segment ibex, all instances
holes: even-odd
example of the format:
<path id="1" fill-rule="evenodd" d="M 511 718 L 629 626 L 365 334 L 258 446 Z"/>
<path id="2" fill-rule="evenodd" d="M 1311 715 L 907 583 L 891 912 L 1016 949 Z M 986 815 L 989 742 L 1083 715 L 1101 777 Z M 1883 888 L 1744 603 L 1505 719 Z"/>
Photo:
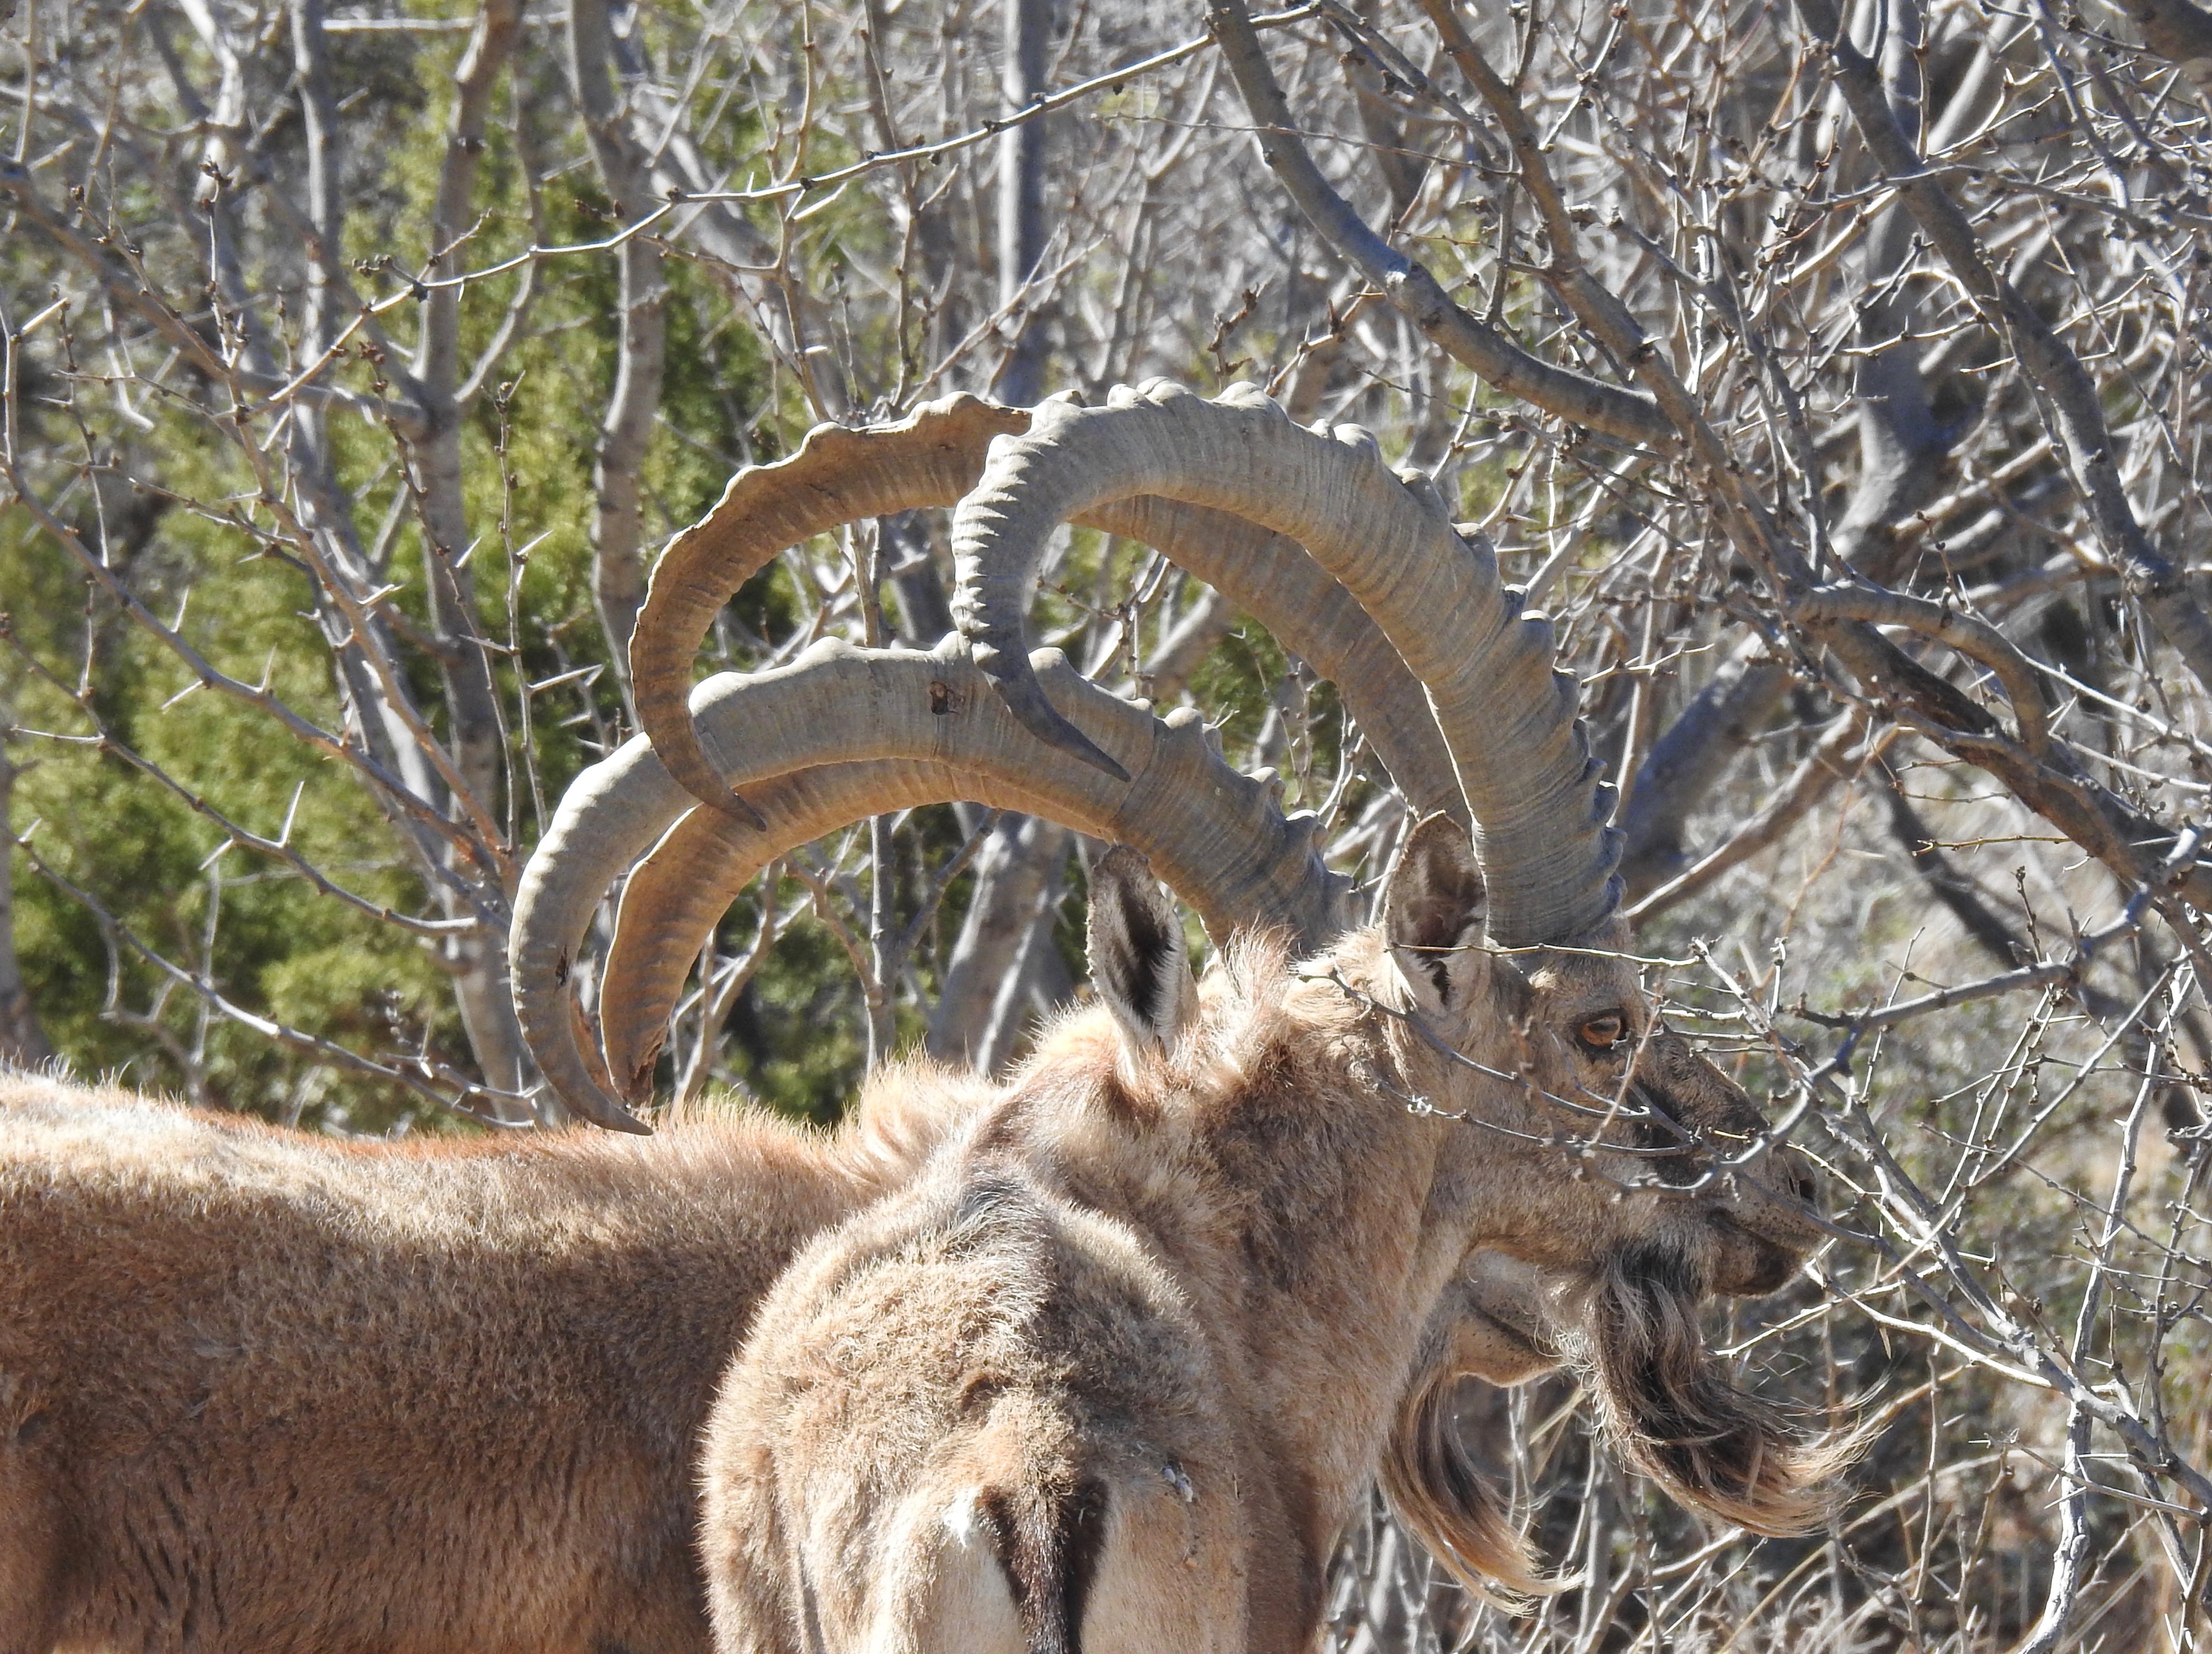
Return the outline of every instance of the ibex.
<path id="1" fill-rule="evenodd" d="M 1435 815 L 1410 836 L 1381 922 L 1301 959 L 1276 935 L 1233 945 L 1205 995 L 1194 993 L 1175 912 L 1122 864 L 1107 863 L 1094 896 L 1093 968 L 1121 1037 L 1088 1019 L 1063 1028 L 981 1118 L 946 1140 L 920 1177 L 812 1244 L 777 1287 L 725 1386 L 708 1437 L 704 1547 L 720 1654 L 1301 1649 L 1318 1633 L 1326 1559 L 1389 1444 L 1434 1428 L 1433 1350 L 1470 1253 L 1488 1247 L 1574 1281 L 1576 1346 L 1617 1443 L 1678 1497 L 1761 1531 L 1794 1531 L 1815 1517 L 1835 1455 L 1736 1389 L 1704 1353 L 1693 1310 L 1704 1293 L 1772 1291 L 1818 1232 L 1759 1179 L 1778 1174 L 1752 1101 L 1655 1021 L 1627 960 L 1599 792 L 1540 624 L 1516 624 L 1486 558 L 1455 534 L 1432 496 L 1387 471 L 1364 440 L 1297 430 L 1263 398 L 1237 392 L 1214 404 L 1158 386 L 1091 410 L 1048 404 L 1024 436 L 1002 438 L 955 520 L 969 649 L 1037 735 L 1104 771 L 1123 769 L 1025 672 L 1022 613 L 1051 526 L 1105 500 L 1144 494 L 1235 511 L 1296 538 L 1359 597 L 1427 687 L 1477 830 Z M 1538 1584 L 1525 1553 L 1470 1485 L 1408 1490 L 1448 1562 L 1524 1590 Z"/>
<path id="2" fill-rule="evenodd" d="M 568 1134 L 398 1147 L 332 1142 L 123 1093 L 0 1074 L 0 1654 L 93 1648 L 180 1654 L 702 1654 L 709 1633 L 693 1553 L 695 1453 L 717 1384 L 769 1282 L 805 1238 L 908 1176 L 943 1132 L 987 1116 L 990 1089 L 922 1063 L 879 1074 L 834 1136 L 744 1117 L 678 1122 L 652 1140 Z M 1525 1344 L 1471 1305 L 1461 1321 L 1467 1371 L 1510 1383 L 1530 1369 Z"/>
<path id="3" fill-rule="evenodd" d="M 124 1654 L 698 1654 L 708 1638 L 693 1552 L 695 1445 L 719 1378 L 762 1295 L 802 1241 L 903 1178 L 935 1134 L 988 1098 L 982 1085 L 921 1067 L 863 1095 L 852 1124 L 831 1136 L 756 1118 L 695 1119 L 647 1141 L 576 1132 L 401 1145 L 354 1145 L 28 1077 L 0 1078 L 0 1654 L 96 1649 Z"/>
<path id="4" fill-rule="evenodd" d="M 651 1140 L 576 1133 L 399 1146 L 338 1143 L 122 1093 L 0 1074 L 0 1654 L 91 1648 L 182 1654 L 703 1654 L 709 1632 L 693 1552 L 695 1452 L 716 1386 L 769 1284 L 804 1238 L 903 1181 L 945 1132 L 988 1116 L 990 1088 L 921 1062 L 878 1074 L 835 1135 L 708 1115 L 673 1124 Z M 1466 1370 L 1509 1383 L 1530 1370 L 1526 1344 L 1472 1305 L 1460 1317 Z"/>
<path id="5" fill-rule="evenodd" d="M 21 1075 L 0 1082 L 0 1654 L 95 1645 L 164 1651 L 521 1651 L 644 1654 L 705 1648 L 708 1624 L 691 1550 L 693 1450 L 717 1380 L 767 1286 L 799 1244 L 903 1178 L 947 1122 L 976 1115 L 992 1093 L 972 1080 L 910 1064 L 877 1079 L 833 1138 L 746 1118 L 682 1122 L 650 1144 L 568 1135 L 392 1147 L 338 1143 Z M 1214 923 L 1323 923 L 1340 894 L 1259 784 L 1225 769 L 1187 720 L 1163 727 L 1138 708 L 1097 696 L 1126 747 L 1146 743 L 1199 792 L 1153 812 L 1115 805 L 1012 722 L 930 710 L 940 739 L 905 763 L 836 761 L 760 784 L 779 846 L 808 839 L 911 795 L 1006 801 L 1133 840 L 1184 873 L 1184 890 Z M 920 455 L 944 504 L 975 480 L 989 437 L 1027 416 L 959 398 L 884 430 L 821 432 L 792 460 L 742 474 L 715 514 L 676 543 L 649 611 L 663 629 L 689 555 L 738 537 L 769 554 L 814 529 L 799 512 L 884 477 Z M 559 999 L 575 954 L 542 952 L 548 918 L 599 901 L 606 824 L 663 808 L 673 791 L 638 741 L 580 781 L 530 869 L 514 948 L 526 1008 Z M 1418 795 L 1423 748 L 1441 749 L 1425 708 L 1357 610 L 1323 592 L 1313 607 L 1348 643 L 1293 626 L 1301 644 L 1360 678 L 1369 716 Z M 627 1007 L 622 969 L 672 872 L 693 911 L 718 888 L 682 830 L 635 877 L 604 1005 L 611 1046 L 657 1012 Z M 1293 598 L 1328 586 L 1300 550 L 1243 531 L 1218 542 L 1253 552 L 1247 579 L 1264 580 L 1272 556 Z M 565 1020 L 538 1048 L 572 1104 L 606 1116 L 562 1058 L 580 1049 Z M 817 703 L 814 733 L 879 755 L 898 748 Z M 1165 511 L 1164 537 L 1205 520 Z"/>

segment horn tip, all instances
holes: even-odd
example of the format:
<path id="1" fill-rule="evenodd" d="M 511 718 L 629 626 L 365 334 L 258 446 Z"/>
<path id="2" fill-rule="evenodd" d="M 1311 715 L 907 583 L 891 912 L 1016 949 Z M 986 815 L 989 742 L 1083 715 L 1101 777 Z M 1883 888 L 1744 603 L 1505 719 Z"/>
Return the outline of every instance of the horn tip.
<path id="1" fill-rule="evenodd" d="M 1079 745 L 1066 745 L 1062 749 L 1108 775 L 1116 781 L 1126 784 L 1131 782 L 1132 777 L 1125 767 L 1071 725 L 1066 727 Z"/>
<path id="2" fill-rule="evenodd" d="M 594 1088 L 580 1092 L 564 1095 L 562 1100 L 589 1123 L 602 1129 L 622 1134 L 648 1136 L 654 1134 L 653 1126 L 629 1111 L 621 1104 Z"/>
<path id="3" fill-rule="evenodd" d="M 1034 677 L 996 678 L 996 684 L 1009 711 L 1032 734 L 1048 745 L 1098 769 L 1125 785 L 1132 780 L 1128 771 L 1049 703 Z"/>
<path id="4" fill-rule="evenodd" d="M 632 1107 L 647 1104 L 651 1101 L 653 1072 L 663 1047 L 664 1037 L 657 1037 L 635 1059 L 631 1072 L 623 1085 L 623 1100 Z"/>

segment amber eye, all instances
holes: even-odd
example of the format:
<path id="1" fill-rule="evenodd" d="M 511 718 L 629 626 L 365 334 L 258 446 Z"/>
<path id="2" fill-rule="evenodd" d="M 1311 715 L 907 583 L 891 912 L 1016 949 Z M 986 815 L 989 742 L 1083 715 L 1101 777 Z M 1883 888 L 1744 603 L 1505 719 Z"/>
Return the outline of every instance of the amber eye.
<path id="1" fill-rule="evenodd" d="M 1619 1044 L 1627 1035 L 1626 1019 L 1623 1013 L 1615 1011 L 1601 1013 L 1586 1019 L 1577 1029 L 1577 1037 L 1585 1046 L 1597 1049 L 1607 1049 Z"/>

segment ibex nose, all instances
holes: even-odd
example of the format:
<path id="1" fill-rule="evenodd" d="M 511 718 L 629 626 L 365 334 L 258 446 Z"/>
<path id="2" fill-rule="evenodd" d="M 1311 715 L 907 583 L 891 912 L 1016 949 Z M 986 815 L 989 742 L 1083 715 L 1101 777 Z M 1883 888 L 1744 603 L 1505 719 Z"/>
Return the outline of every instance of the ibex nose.
<path id="1" fill-rule="evenodd" d="M 1816 1204 L 1819 1189 L 1813 1169 L 1795 1148 L 1784 1143 L 1776 1146 L 1770 1159 L 1774 1182 L 1779 1191 L 1808 1206 Z"/>

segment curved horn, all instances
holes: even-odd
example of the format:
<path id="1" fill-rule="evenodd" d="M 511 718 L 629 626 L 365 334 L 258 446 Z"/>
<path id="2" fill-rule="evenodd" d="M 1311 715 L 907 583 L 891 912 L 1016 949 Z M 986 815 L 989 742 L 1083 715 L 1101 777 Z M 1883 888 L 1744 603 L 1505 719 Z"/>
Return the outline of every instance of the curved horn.
<path id="1" fill-rule="evenodd" d="M 1040 797 L 1009 781 L 932 761 L 878 760 L 823 765 L 778 777 L 752 790 L 768 824 L 757 831 L 710 810 L 694 808 L 682 817 L 629 875 L 603 973 L 600 1027 L 606 1067 L 617 1089 L 634 1104 L 646 1099 L 673 1005 L 708 934 L 756 876 L 776 857 L 856 820 L 922 805 L 965 800 L 1048 818 L 1096 836 L 1101 827 L 1064 803 Z"/>
<path id="2" fill-rule="evenodd" d="M 1036 778 L 945 764 L 864 763 L 826 765 L 780 779 L 815 818 L 817 800 L 836 797 L 852 810 L 831 826 L 915 805 L 963 800 L 1037 816 L 1138 851 L 1196 912 L 1217 945 L 1243 925 L 1287 926 L 1307 947 L 1325 942 L 1340 924 L 1339 883 L 1291 887 L 1255 879 L 1246 855 L 1223 852 L 1239 843 L 1279 843 L 1288 860 L 1316 830 L 1315 817 L 1279 815 L 1275 788 L 1261 778 L 1240 775 L 1214 750 L 1197 711 L 1182 708 L 1157 722 L 1149 754 L 1121 797 L 1079 796 Z M 607 1066 L 624 1095 L 635 1102 L 645 1095 L 671 1011 L 707 936 L 763 867 L 787 849 L 828 830 L 790 839 L 783 816 L 762 795 L 768 828 L 758 832 L 713 812 L 695 810 L 678 823 L 630 873 L 602 977 L 600 1025 Z M 1042 674 L 1052 694 L 1064 704 L 1085 681 L 1056 660 Z M 883 792 L 871 796 L 848 775 L 852 771 L 880 771 L 887 776 Z"/>
<path id="3" fill-rule="evenodd" d="M 1089 832 L 1096 829 L 1066 818 L 1075 813 L 1007 783 L 939 763 L 917 760 L 874 760 L 822 765 L 775 778 L 751 789 L 766 824 L 757 830 L 712 810 L 695 807 L 684 813 L 629 876 L 602 976 L 600 1032 L 611 1085 L 633 1104 L 646 1100 L 672 1007 L 708 935 L 758 873 L 777 857 L 854 822 L 897 810 L 963 799 L 1050 818 Z"/>
<path id="4" fill-rule="evenodd" d="M 956 502 L 982 473 L 991 438 L 1027 429 L 1031 415 L 962 395 L 923 405 L 900 423 L 866 429 L 818 426 L 788 459 L 738 472 L 711 513 L 672 540 L 657 566 L 631 642 L 632 675 L 641 725 L 672 773 L 693 796 L 743 820 L 746 811 L 708 763 L 688 713 L 691 662 L 718 610 L 784 548 L 859 518 Z M 1421 687 L 1357 603 L 1293 541 L 1233 516 L 1158 499 L 1115 499 L 1078 521 L 1152 545 L 1266 625 L 1290 651 L 1334 684 L 1380 759 L 1420 815 L 1443 809 L 1467 821 L 1459 787 Z"/>
<path id="5" fill-rule="evenodd" d="M 692 660 L 715 615 L 743 584 L 786 549 L 850 522 L 921 507 L 951 505 L 974 483 L 991 437 L 1026 429 L 1029 415 L 963 393 L 921 405 L 899 423 L 866 429 L 823 424 L 811 430 L 796 453 L 776 463 L 739 471 L 708 515 L 672 538 L 657 563 L 630 643 L 630 666 L 640 721 L 670 772 L 692 796 L 758 829 L 764 823 L 721 781 L 700 745 L 689 711 Z"/>
<path id="6" fill-rule="evenodd" d="M 956 614 L 981 666 L 1038 738 L 1080 754 L 1088 741 L 1055 715 L 1027 667 L 1023 630 L 1045 539 L 1054 526 L 1118 498 L 1154 495 L 1236 514 L 1296 540 L 1353 595 L 1425 688 L 1454 763 L 1489 889 L 1488 933 L 1508 946 L 1569 940 L 1589 933 L 1618 907 L 1619 837 L 1606 825 L 1611 802 L 1575 715 L 1576 684 L 1555 668 L 1549 620 L 1520 610 L 1520 593 L 1501 586 L 1492 552 L 1460 537 L 1425 478 L 1394 474 L 1365 431 L 1346 425 L 1330 434 L 1301 429 L 1256 389 L 1237 386 L 1214 402 L 1156 380 L 1140 390 L 1117 387 L 1102 409 L 1048 402 L 1035 411 L 1029 433 L 994 443 L 983 477 L 962 502 L 955 520 Z"/>
<path id="7" fill-rule="evenodd" d="M 1104 502 L 1074 520 L 1152 546 L 1178 567 L 1216 589 L 1267 628 L 1284 648 L 1336 686 L 1347 709 L 1416 812 L 1447 811 L 1467 826 L 1468 819 L 1448 750 L 1419 681 L 1351 593 L 1294 540 L 1235 515 L 1157 497 L 1139 497 Z"/>
<path id="8" fill-rule="evenodd" d="M 1041 652 L 1032 668 L 1060 708 L 1122 763 L 1133 780 L 1119 782 L 1072 758 L 1042 749 L 1005 709 L 955 637 L 933 652 L 864 649 L 825 639 L 788 666 L 753 675 L 724 674 L 701 685 L 690 705 L 708 762 L 737 787 L 823 764 L 877 759 L 932 759 L 967 773 L 960 796 L 1002 787 L 1024 806 L 1145 850 L 1217 930 L 1248 920 L 1284 925 L 1304 941 L 1319 941 L 1341 928 L 1346 882 L 1320 863 L 1312 817 L 1284 818 L 1267 781 L 1240 775 L 1213 752 L 1194 714 L 1164 720 L 1087 682 L 1054 652 Z M 630 1120 L 586 1058 L 567 988 L 597 904 L 611 883 L 653 845 L 691 800 L 641 737 L 578 777 L 522 876 L 508 951 L 515 1000 L 526 1040 L 555 1090 L 602 1125 Z"/>

